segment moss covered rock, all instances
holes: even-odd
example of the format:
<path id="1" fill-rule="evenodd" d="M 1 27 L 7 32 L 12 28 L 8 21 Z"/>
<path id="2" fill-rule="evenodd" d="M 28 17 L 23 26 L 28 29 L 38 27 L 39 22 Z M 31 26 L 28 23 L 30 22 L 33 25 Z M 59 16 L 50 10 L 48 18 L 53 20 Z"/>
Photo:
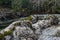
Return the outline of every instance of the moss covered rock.
<path id="1" fill-rule="evenodd" d="M 0 33 L 0 40 L 2 40 L 4 37 L 4 35 Z"/>
<path id="2" fill-rule="evenodd" d="M 12 32 L 12 30 L 9 30 L 4 32 L 4 36 L 10 35 Z"/>

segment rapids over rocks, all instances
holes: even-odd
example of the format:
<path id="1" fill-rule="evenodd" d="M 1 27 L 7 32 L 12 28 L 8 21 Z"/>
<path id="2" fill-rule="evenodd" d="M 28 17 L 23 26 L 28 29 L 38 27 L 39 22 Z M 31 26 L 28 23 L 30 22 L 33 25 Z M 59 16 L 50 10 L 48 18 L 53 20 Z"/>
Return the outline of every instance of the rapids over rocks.
<path id="1" fill-rule="evenodd" d="M 45 19 L 43 19 L 39 20 L 41 19 L 37 17 L 39 16 L 32 16 L 28 18 L 30 20 L 27 20 L 27 18 L 24 20 L 19 20 L 12 23 L 7 27 L 4 29 L 0 31 L 0 39 L 3 40 L 60 40 L 60 22 L 59 24 L 60 20 L 60 19 L 53 15 L 54 16 L 49 15 L 51 16 L 47 18 L 46 16 Z M 32 18 L 32 19 L 31 20 L 31 18 Z"/>

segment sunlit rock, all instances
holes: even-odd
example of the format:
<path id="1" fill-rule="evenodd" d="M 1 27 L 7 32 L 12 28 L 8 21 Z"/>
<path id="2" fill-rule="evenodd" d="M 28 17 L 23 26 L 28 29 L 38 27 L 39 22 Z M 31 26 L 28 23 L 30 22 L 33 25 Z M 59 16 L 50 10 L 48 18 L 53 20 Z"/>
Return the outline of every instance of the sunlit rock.
<path id="1" fill-rule="evenodd" d="M 34 35 L 34 33 L 32 29 L 30 28 L 31 24 L 27 21 L 23 21 L 20 26 L 16 26 L 15 29 L 14 33 L 13 31 L 14 39 L 14 40 L 18 40 L 22 38 L 20 37 L 33 37 Z M 25 40 L 24 38 L 23 40 Z"/>
<path id="2" fill-rule="evenodd" d="M 39 19 L 38 24 L 42 29 L 48 28 L 48 27 L 52 25 L 49 23 L 49 20 L 40 20 Z"/>
<path id="3" fill-rule="evenodd" d="M 27 38 L 27 40 L 33 40 L 33 38 Z"/>
<path id="4" fill-rule="evenodd" d="M 27 39 L 23 37 L 19 38 L 22 40 L 26 40 Z"/>
<path id="5" fill-rule="evenodd" d="M 33 33 L 33 31 L 28 27 L 22 27 L 18 26 L 20 27 L 16 27 L 16 34 L 22 36 L 26 36 L 24 35 L 28 36 L 26 35 L 32 35 Z"/>
<path id="6" fill-rule="evenodd" d="M 34 24 L 32 24 L 33 31 L 34 29 L 35 34 L 41 34 L 40 30 L 41 32 L 41 29 L 38 24 L 38 22 Z"/>
<path id="7" fill-rule="evenodd" d="M 20 27 L 16 27 L 15 32 L 13 32 L 14 34 L 13 33 L 14 37 L 15 39 L 16 37 L 16 40 L 18 39 L 19 40 L 20 37 L 29 37 L 33 35 L 33 31 L 29 28 L 23 27 L 18 26 Z"/>

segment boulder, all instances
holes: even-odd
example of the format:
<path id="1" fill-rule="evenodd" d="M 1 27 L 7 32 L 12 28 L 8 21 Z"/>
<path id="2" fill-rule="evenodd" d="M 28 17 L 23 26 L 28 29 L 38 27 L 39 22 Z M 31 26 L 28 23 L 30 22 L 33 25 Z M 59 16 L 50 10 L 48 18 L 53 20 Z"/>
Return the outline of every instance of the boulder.
<path id="1" fill-rule="evenodd" d="M 34 24 L 32 24 L 33 31 L 36 32 L 34 33 L 40 35 L 41 34 L 40 30 L 41 32 L 41 29 L 38 24 L 38 22 Z"/>
<path id="2" fill-rule="evenodd" d="M 50 20 L 39 20 L 38 23 L 39 27 L 41 27 L 43 29 L 50 27 L 51 25 L 49 21 Z"/>

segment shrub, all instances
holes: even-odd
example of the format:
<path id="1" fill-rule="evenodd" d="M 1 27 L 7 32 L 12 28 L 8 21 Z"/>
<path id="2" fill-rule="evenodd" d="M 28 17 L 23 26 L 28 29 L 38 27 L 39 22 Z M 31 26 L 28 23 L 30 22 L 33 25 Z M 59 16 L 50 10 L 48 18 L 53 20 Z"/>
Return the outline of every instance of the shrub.
<path id="1" fill-rule="evenodd" d="M 55 6 L 56 1 L 54 0 L 44 0 L 46 1 L 41 1 L 40 4 L 40 12 L 49 13 L 55 13 L 56 5 Z"/>
<path id="2" fill-rule="evenodd" d="M 11 0 L 0 0 L 0 5 L 4 6 L 11 7 Z"/>
<path id="3" fill-rule="evenodd" d="M 16 11 L 24 11 L 28 9 L 30 9 L 31 5 L 30 6 L 31 2 L 30 4 L 29 0 L 12 0 L 12 8 Z"/>
<path id="4" fill-rule="evenodd" d="M 60 5 L 59 0 L 46 0 L 44 1 L 40 1 L 40 5 L 38 10 L 41 10 L 38 12 L 49 13 L 54 13 L 59 12 L 60 8 L 60 7 L 59 3 Z"/>

